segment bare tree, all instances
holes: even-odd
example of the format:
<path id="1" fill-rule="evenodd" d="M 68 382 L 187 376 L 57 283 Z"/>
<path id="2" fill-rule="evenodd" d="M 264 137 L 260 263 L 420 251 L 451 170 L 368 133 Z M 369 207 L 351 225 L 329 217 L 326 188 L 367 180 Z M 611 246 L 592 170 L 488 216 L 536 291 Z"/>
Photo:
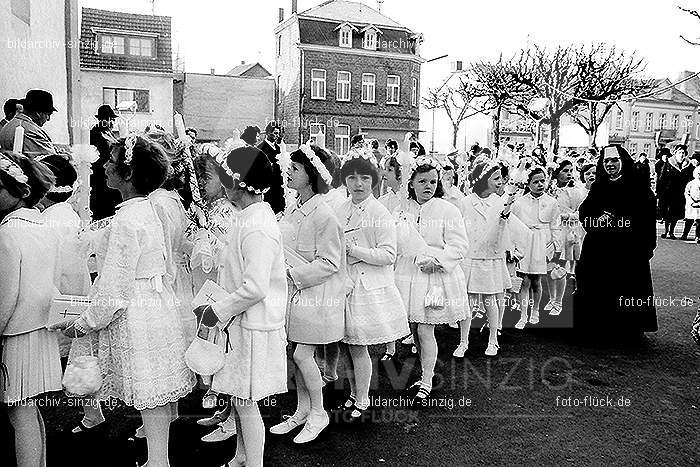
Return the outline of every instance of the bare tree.
<path id="1" fill-rule="evenodd" d="M 456 148 L 458 133 L 462 122 L 475 114 L 468 112 L 472 108 L 471 103 L 475 96 L 472 87 L 463 83 L 454 87 L 446 85 L 438 89 L 429 89 L 427 96 L 423 98 L 423 103 L 426 108 L 430 110 L 444 110 L 450 120 L 452 127 L 452 146 Z"/>
<path id="2" fill-rule="evenodd" d="M 502 111 L 508 109 L 515 101 L 522 101 L 525 95 L 530 93 L 528 87 L 514 79 L 514 74 L 509 71 L 512 65 L 501 57 L 495 62 L 481 61 L 473 63 L 468 69 L 469 76 L 472 84 L 463 81 L 463 86 L 470 86 L 474 93 L 475 97 L 479 98 L 481 110 L 485 113 L 491 110 L 493 141 L 495 152 L 498 152 L 500 145 L 500 134 Z"/>
<path id="3" fill-rule="evenodd" d="M 679 6 L 677 7 L 683 12 L 687 13 L 697 19 L 700 20 L 700 12 L 697 11 L 699 10 L 687 9 L 683 7 Z M 692 41 L 688 39 L 683 35 L 680 35 L 681 40 L 682 39 L 689 44 L 697 46 L 700 45 L 700 42 Z"/>
<path id="4" fill-rule="evenodd" d="M 580 103 L 568 112 L 575 122 L 585 130 L 589 137 L 589 143 L 592 147 L 596 146 L 596 139 L 599 128 L 612 108 L 617 105 L 616 101 L 624 97 L 633 97 L 644 93 L 652 89 L 654 81 L 641 79 L 639 75 L 645 70 L 646 66 L 644 59 L 638 57 L 635 52 L 629 53 L 617 50 L 604 44 L 599 44 L 589 47 L 583 47 L 577 50 L 577 66 L 580 83 L 578 91 L 581 98 Z"/>

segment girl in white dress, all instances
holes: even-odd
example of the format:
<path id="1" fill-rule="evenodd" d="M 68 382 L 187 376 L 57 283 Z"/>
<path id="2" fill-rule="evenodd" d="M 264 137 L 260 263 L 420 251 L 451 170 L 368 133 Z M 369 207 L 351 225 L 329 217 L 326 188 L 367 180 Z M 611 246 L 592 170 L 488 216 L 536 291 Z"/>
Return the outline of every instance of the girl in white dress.
<path id="1" fill-rule="evenodd" d="M 115 398 L 141 411 L 148 448 L 149 467 L 168 466 L 169 426 L 177 401 L 191 391 L 196 380 L 184 361 L 184 354 L 187 347 L 182 322 L 171 290 L 163 284 L 167 274 L 165 243 L 162 226 L 148 195 L 164 182 L 168 168 L 168 161 L 162 146 L 133 134 L 113 148 L 111 157 L 105 165 L 107 185 L 121 193 L 123 201 L 97 246 L 98 277 L 90 291 L 91 304 L 80 318 L 55 326 L 71 338 L 96 333 L 98 358 L 104 381 L 96 397 L 100 400 Z M 71 351 L 71 356 L 89 353 L 89 349 L 79 349 L 75 346 L 84 340 L 76 340 Z"/>
<path id="2" fill-rule="evenodd" d="M 444 193 L 443 199 L 450 202 L 459 209 L 465 197 L 465 195 L 461 192 L 457 186 L 457 177 L 456 172 L 458 168 L 455 163 L 448 158 L 442 166 L 441 177 Z"/>
<path id="3" fill-rule="evenodd" d="M 212 391 L 231 395 L 238 436 L 235 457 L 226 465 L 259 467 L 263 465 L 265 430 L 257 401 L 287 391 L 285 314 L 287 299 L 287 286 L 282 239 L 275 215 L 270 206 L 263 201 L 263 194 L 268 192 L 273 173 L 272 168 L 265 154 L 255 147 L 248 146 L 235 149 L 230 152 L 219 174 L 229 199 L 240 211 L 236 227 L 231 230 L 224 254 L 219 276 L 219 285 L 229 293 L 226 298 L 212 305 L 201 306 L 194 310 L 204 326 L 225 325 L 228 342 L 224 367 L 213 376 Z"/>
<path id="4" fill-rule="evenodd" d="M 61 270 L 61 277 L 58 287 L 59 292 L 69 295 L 84 296 L 88 295 L 91 283 L 88 268 L 88 254 L 78 237 L 80 229 L 81 220 L 71 205 L 67 202 L 73 193 L 73 186 L 77 179 L 77 174 L 75 169 L 68 160 L 58 155 L 49 155 L 40 158 L 42 163 L 46 165 L 53 173 L 56 178 L 56 184 L 49 192 L 40 203 L 44 208 L 42 216 L 47 227 L 51 228 L 59 242 L 61 253 L 59 266 Z M 100 404 L 97 400 L 88 397 L 82 405 L 84 412 L 84 416 L 77 426 L 73 428 L 72 433 L 76 434 L 96 427 L 105 421 Z M 61 357 L 67 357 L 71 339 L 59 334 L 58 336 L 61 347 Z"/>
<path id="5" fill-rule="evenodd" d="M 582 200 L 586 199 L 596 178 L 597 167 L 595 162 L 587 162 L 582 165 L 580 176 L 580 179 L 582 183 L 578 186 L 579 196 Z M 580 228 L 579 233 L 580 242 L 582 245 L 586 234 L 586 232 L 579 220 L 579 226 Z M 573 270 L 570 274 L 575 274 Z"/>
<path id="6" fill-rule="evenodd" d="M 287 265 L 290 300 L 287 311 L 287 328 L 288 339 L 294 346 L 293 358 L 296 366 L 297 408 L 293 415 L 269 430 L 274 434 L 286 434 L 303 423 L 304 427 L 294 439 L 294 443 L 306 443 L 316 438 L 329 423 L 329 418 L 323 407 L 322 381 L 321 374 L 314 358 L 318 345 L 340 342 L 344 335 L 344 257 L 343 232 L 334 213 L 321 196 L 328 192 L 332 180 L 332 163 L 326 151 L 314 145 L 310 146 L 305 144 L 291 154 L 291 166 L 287 175 L 287 186 L 298 193 L 297 203 L 287 207 L 281 222 L 285 250 L 289 249 L 304 260 Z"/>
<path id="7" fill-rule="evenodd" d="M 501 166 L 497 163 L 479 163 L 470 174 L 473 192 L 462 201 L 461 210 L 469 243 L 466 259 L 462 262 L 470 303 L 474 304 L 481 299 L 487 314 L 489 329 L 489 340 L 485 355 L 494 357 L 498 352 L 499 302 L 503 301 L 504 291 L 512 286 L 505 260 L 506 240 L 506 225 L 509 221 L 510 207 L 514 200 L 513 194 L 504 202 L 498 193 L 503 185 Z M 452 355 L 456 357 L 463 357 L 469 341 L 461 343 Z M 469 329 L 472 320 L 469 315 L 460 325 Z M 512 219 L 517 222 L 517 218 Z"/>
<path id="8" fill-rule="evenodd" d="M 520 259 L 518 275 L 523 278 L 520 295 L 521 309 L 521 317 L 515 327 L 522 330 L 528 321 L 528 305 L 532 305 L 529 324 L 539 324 L 539 309 L 542 293 L 542 276 L 547 274 L 547 262 L 558 261 L 561 252 L 560 241 L 561 227 L 560 210 L 556 200 L 545 193 L 546 177 L 544 169 L 538 166 L 528 172 L 526 180 L 526 193 L 516 200 L 512 208 L 512 213 L 520 219 L 533 233 L 532 242 L 523 250 L 524 258 Z"/>
<path id="9" fill-rule="evenodd" d="M 372 365 L 367 346 L 392 342 L 410 333 L 405 309 L 394 281 L 394 263 L 396 259 L 396 228 L 394 219 L 386 209 L 372 194 L 372 189 L 380 182 L 375 157 L 371 154 L 359 152 L 345 161 L 341 170 L 341 175 L 352 197 L 341 206 L 338 217 L 344 230 L 345 238 L 347 288 L 347 299 L 345 311 L 345 336 L 343 341 L 349 346 L 351 373 L 350 381 L 351 394 L 343 406 L 349 410 L 352 420 L 360 419 L 369 406 L 369 391 L 372 372 Z"/>
<path id="10" fill-rule="evenodd" d="M 430 395 L 437 356 L 437 344 L 434 331 L 435 326 L 441 324 L 458 323 L 465 320 L 470 312 L 464 275 L 459 265 L 466 255 L 468 245 L 463 220 L 458 208 L 440 198 L 443 194 L 437 163 L 428 157 L 418 157 L 410 174 L 408 185 L 409 198 L 402 208 L 399 218 L 409 233 L 399 244 L 400 252 L 395 271 L 395 281 L 403 299 L 420 356 L 422 373 L 421 379 L 411 387 L 417 389 L 416 398 L 422 401 Z M 469 340 L 463 335 L 469 329 L 462 325 L 460 342 Z"/>
<path id="11" fill-rule="evenodd" d="M 45 329 L 55 289 L 60 277 L 59 259 L 60 255 L 59 244 L 51 229 L 44 224 L 40 212 L 33 208 L 51 188 L 54 178 L 50 170 L 42 164 L 18 154 L 2 151 L 0 155 L 0 372 L 0 393 L 13 427 L 17 465 L 45 467 L 46 463 L 46 444 L 44 423 L 37 404 L 29 400 L 42 394 L 61 390 L 61 364 L 57 336 Z"/>
<path id="12" fill-rule="evenodd" d="M 685 194 L 686 201 L 685 218 L 687 220 L 692 220 L 695 224 L 695 239 L 697 243 L 700 243 L 700 167 L 696 167 L 693 172 L 694 179 L 686 185 Z"/>
<path id="13" fill-rule="evenodd" d="M 557 201 L 560 210 L 562 231 L 561 236 L 562 250 L 560 260 L 568 270 L 574 270 L 575 262 L 579 259 L 581 246 L 579 233 L 581 229 L 578 213 L 578 209 L 584 198 L 574 182 L 574 162 L 568 159 L 562 159 L 553 172 L 550 193 Z M 555 279 L 547 274 L 547 282 L 550 299 L 543 309 L 553 316 L 561 314 L 563 296 L 566 289 L 567 278 Z"/>

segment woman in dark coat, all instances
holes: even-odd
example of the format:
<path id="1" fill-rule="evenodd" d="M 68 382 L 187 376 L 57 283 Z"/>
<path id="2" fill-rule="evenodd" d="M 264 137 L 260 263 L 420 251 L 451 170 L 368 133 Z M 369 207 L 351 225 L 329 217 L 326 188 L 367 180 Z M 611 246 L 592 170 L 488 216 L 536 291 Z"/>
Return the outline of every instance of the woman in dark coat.
<path id="1" fill-rule="evenodd" d="M 659 177 L 657 190 L 659 198 L 659 208 L 661 217 L 664 221 L 665 225 L 665 233 L 660 236 L 663 238 L 676 239 L 674 232 L 676 225 L 679 220 L 684 218 L 685 210 L 685 187 L 688 182 L 687 175 L 682 172 L 685 167 L 687 156 L 687 147 L 684 145 L 677 145 L 672 156 L 668 157 L 666 162 L 663 166 Z"/>
<path id="2" fill-rule="evenodd" d="M 605 147 L 597 164 L 597 177 L 588 196 L 579 207 L 579 216 L 586 233 L 576 271 L 577 284 L 574 296 L 574 325 L 577 330 L 588 331 L 593 330 L 598 334 L 602 331 L 609 331 L 616 336 L 656 331 L 657 323 L 650 266 L 656 244 L 655 207 L 654 195 L 646 182 L 635 172 L 633 160 L 625 149 L 618 145 Z"/>

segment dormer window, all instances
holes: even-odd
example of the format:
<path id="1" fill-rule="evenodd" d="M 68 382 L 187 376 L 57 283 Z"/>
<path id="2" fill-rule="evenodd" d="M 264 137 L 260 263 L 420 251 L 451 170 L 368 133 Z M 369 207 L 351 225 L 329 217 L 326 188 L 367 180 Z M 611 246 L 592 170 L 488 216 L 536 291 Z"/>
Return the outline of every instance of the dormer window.
<path id="1" fill-rule="evenodd" d="M 361 31 L 364 33 L 363 48 L 367 50 L 378 50 L 378 34 L 381 34 L 381 31 L 373 25 L 369 25 Z"/>
<path id="2" fill-rule="evenodd" d="M 156 57 L 156 46 L 157 34 L 137 32 L 95 29 L 97 37 L 96 48 L 97 53 L 109 55 L 118 55 L 145 58 L 152 58 Z"/>
<path id="3" fill-rule="evenodd" d="M 353 38 L 353 31 L 357 29 L 351 24 L 346 22 L 342 24 L 336 29 L 339 33 L 339 46 L 345 48 L 352 48 Z"/>

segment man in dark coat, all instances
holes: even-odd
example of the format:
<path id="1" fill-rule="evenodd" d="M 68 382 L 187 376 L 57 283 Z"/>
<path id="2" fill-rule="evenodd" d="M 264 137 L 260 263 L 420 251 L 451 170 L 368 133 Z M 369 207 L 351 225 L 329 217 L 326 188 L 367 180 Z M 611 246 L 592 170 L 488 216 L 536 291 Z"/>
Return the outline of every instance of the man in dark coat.
<path id="1" fill-rule="evenodd" d="M 92 173 L 90 177 L 90 206 L 93 220 L 100 220 L 114 215 L 116 207 L 122 200 L 119 192 L 107 187 L 106 182 L 104 165 L 109 160 L 110 156 L 111 146 L 117 142 L 116 138 L 111 133 L 114 121 L 118 117 L 109 105 L 103 105 L 98 108 L 96 117 L 98 122 L 90 131 L 90 144 L 97 148 L 99 155 L 99 159 L 92 164 Z"/>
<path id="2" fill-rule="evenodd" d="M 642 152 L 635 163 L 635 168 L 641 180 L 646 180 L 650 186 L 651 180 L 651 169 L 649 161 L 646 153 Z"/>
<path id="3" fill-rule="evenodd" d="M 590 338 L 593 331 L 597 336 L 608 331 L 615 339 L 658 330 L 650 265 L 656 245 L 655 199 L 646 181 L 639 178 L 634 169 L 634 162 L 625 149 L 618 145 L 605 147 L 598 161 L 596 179 L 588 195 L 579 208 L 580 219 L 586 232 L 579 261 L 576 267 L 576 290 L 574 296 L 574 325 L 577 331 Z"/>
<path id="4" fill-rule="evenodd" d="M 684 218 L 685 212 L 685 197 L 684 193 L 686 185 L 688 181 L 684 177 L 683 171 L 689 163 L 687 156 L 687 147 L 684 145 L 677 145 L 673 153 L 662 167 L 658 180 L 657 192 L 659 199 L 659 208 L 661 217 L 664 221 L 665 225 L 665 233 L 661 235 L 661 238 L 677 239 L 674 233 L 676 225 L 679 220 Z"/>
<path id="5" fill-rule="evenodd" d="M 273 168 L 273 179 L 269 190 L 264 196 L 264 201 L 268 203 L 276 214 L 284 212 L 285 207 L 284 186 L 283 177 L 287 174 L 283 174 L 277 157 L 280 153 L 279 143 L 282 136 L 281 129 L 276 122 L 270 122 L 265 129 L 266 137 L 264 141 L 257 146 L 267 157 Z"/>

